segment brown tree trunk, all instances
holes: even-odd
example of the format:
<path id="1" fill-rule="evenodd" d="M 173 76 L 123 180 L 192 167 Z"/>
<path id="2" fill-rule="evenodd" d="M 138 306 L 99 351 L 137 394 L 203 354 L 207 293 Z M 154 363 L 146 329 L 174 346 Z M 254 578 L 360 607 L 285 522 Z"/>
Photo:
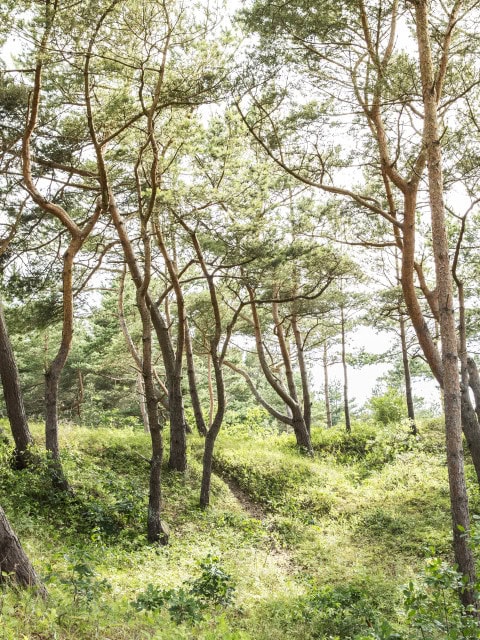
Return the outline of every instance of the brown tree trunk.
<path id="1" fill-rule="evenodd" d="M 149 433 L 150 429 L 148 419 L 148 413 L 146 403 L 146 398 L 144 381 L 143 376 L 143 361 L 129 331 L 124 312 L 124 293 L 126 270 L 125 264 L 119 282 L 118 307 L 118 317 L 120 326 L 128 349 L 136 366 L 136 379 L 137 395 L 139 402 L 139 406 L 145 433 Z"/>
<path id="2" fill-rule="evenodd" d="M 2 303 L 0 301 L 0 374 L 5 404 L 13 438 L 15 443 L 14 462 L 15 468 L 20 469 L 25 468 L 29 462 L 28 448 L 35 442 L 30 432 L 23 402 L 23 398 L 17 365 L 11 344 L 4 315 Z"/>
<path id="3" fill-rule="evenodd" d="M 214 395 L 212 377 L 212 359 L 210 354 L 208 354 L 207 359 L 207 377 L 208 383 L 209 403 L 208 426 L 210 428 L 212 424 L 213 420 L 214 410 Z"/>
<path id="4" fill-rule="evenodd" d="M 437 89 L 431 51 L 428 0 L 418 0 L 415 4 L 416 30 L 423 95 L 424 113 L 424 142 L 427 153 L 429 193 L 432 225 L 432 245 L 434 254 L 439 313 L 439 322 L 442 347 L 443 381 L 446 434 L 447 463 L 449 478 L 455 558 L 460 571 L 466 578 L 470 587 L 461 592 L 461 599 L 465 605 L 476 605 L 476 600 L 473 587 L 476 581 L 474 557 L 465 535 L 470 528 L 468 501 L 465 481 L 463 456 L 460 383 L 458 371 L 458 351 L 453 302 L 453 287 L 445 222 L 445 213 L 443 195 L 443 179 L 442 156 L 437 115 Z M 455 18 L 452 14 L 451 19 L 453 29 Z M 454 10 L 459 8 L 460 3 L 456 3 Z"/>
<path id="5" fill-rule="evenodd" d="M 167 326 L 156 308 L 150 307 L 154 314 L 152 320 L 159 340 L 165 367 L 169 400 L 170 442 L 169 469 L 184 472 L 187 467 L 187 443 L 186 439 L 187 427 L 185 419 L 182 389 L 182 375 L 183 353 L 185 346 L 186 323 L 184 298 L 175 264 L 167 250 L 159 221 L 155 220 L 153 225 L 158 246 L 164 258 L 175 293 L 177 306 L 177 332 L 176 349 L 174 350 L 168 324 Z"/>
<path id="6" fill-rule="evenodd" d="M 198 393 L 192 342 L 187 321 L 185 327 L 185 348 L 187 364 L 187 375 L 189 386 L 190 397 L 196 425 L 198 431 L 201 436 L 206 436 L 207 430 Z"/>
<path id="7" fill-rule="evenodd" d="M 407 411 L 411 430 L 413 435 L 417 435 L 418 431 L 415 421 L 415 416 L 413 399 L 412 386 L 409 362 L 406 339 L 405 320 L 402 311 L 400 310 L 399 324 L 401 341 L 402 357 L 405 386 L 405 394 L 407 406 Z"/>
<path id="8" fill-rule="evenodd" d="M 152 447 L 152 455 L 150 465 L 149 496 L 147 526 L 148 542 L 166 545 L 168 542 L 168 529 L 161 519 L 162 503 L 161 480 L 161 472 L 163 456 L 163 449 L 162 426 L 159 419 L 158 410 L 158 400 L 155 389 L 152 367 L 152 336 L 150 315 L 145 301 L 144 292 L 141 288 L 137 293 L 137 303 L 141 314 L 143 331 L 142 340 L 142 361 L 143 365 L 142 372 L 144 385 L 147 414 Z"/>
<path id="9" fill-rule="evenodd" d="M 202 479 L 200 495 L 200 506 L 205 509 L 209 504 L 211 479 L 213 459 L 214 445 L 223 421 L 225 410 L 225 392 L 221 362 L 215 350 L 212 354 L 212 361 L 215 375 L 217 395 L 217 409 L 214 420 L 208 430 L 205 440 L 203 459 Z"/>
<path id="10" fill-rule="evenodd" d="M 344 380 L 343 389 L 344 410 L 345 422 L 345 426 L 347 433 L 351 433 L 351 425 L 348 392 L 348 374 L 346 358 L 345 322 L 344 309 L 341 305 L 341 348 L 342 346 L 341 356 L 343 371 Z"/>
<path id="11" fill-rule="evenodd" d="M 327 428 L 332 428 L 332 418 L 329 391 L 328 361 L 327 344 L 325 340 L 324 344 L 323 357 L 324 381 L 324 394 L 325 398 L 326 420 L 326 424 Z"/>
<path id="12" fill-rule="evenodd" d="M 59 384 L 63 370 L 69 354 L 73 336 L 74 327 L 73 292 L 73 267 L 74 259 L 83 242 L 81 236 L 72 239 L 63 259 L 64 263 L 62 280 L 63 288 L 63 321 L 61 342 L 57 354 L 45 372 L 45 424 L 46 448 L 52 459 L 52 477 L 55 486 L 62 490 L 68 490 L 69 486 L 64 474 L 60 459 L 58 435 L 58 398 Z"/>
<path id="13" fill-rule="evenodd" d="M 146 394 L 144 381 L 142 372 L 137 371 L 137 381 L 136 379 L 137 394 L 139 402 L 139 406 L 143 425 L 145 433 L 150 433 L 150 429 L 148 415 L 146 399 Z"/>
<path id="14" fill-rule="evenodd" d="M 304 347 L 302 337 L 297 321 L 297 317 L 294 313 L 291 318 L 291 324 L 295 339 L 299 369 L 301 378 L 303 403 L 303 414 L 306 427 L 309 435 L 311 431 L 311 406 L 312 404 L 310 395 L 308 375 L 304 352 Z"/>
<path id="15" fill-rule="evenodd" d="M 33 566 L 25 553 L 2 508 L 0 506 L 0 582 L 3 582 L 5 578 L 12 576 L 15 582 L 23 587 L 34 587 L 42 597 L 46 598 L 47 592 L 44 586 L 40 581 L 34 570 Z"/>
<path id="16" fill-rule="evenodd" d="M 480 376 L 474 359 L 468 356 L 467 363 L 469 385 L 472 390 L 474 396 L 475 404 L 475 411 L 477 416 L 480 422 Z"/>

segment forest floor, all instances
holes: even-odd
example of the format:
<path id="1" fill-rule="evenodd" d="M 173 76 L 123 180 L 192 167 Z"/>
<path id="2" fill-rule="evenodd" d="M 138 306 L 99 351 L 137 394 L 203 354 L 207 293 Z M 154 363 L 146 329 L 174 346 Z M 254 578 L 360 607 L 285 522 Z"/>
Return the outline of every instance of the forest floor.
<path id="1" fill-rule="evenodd" d="M 210 508 L 202 512 L 198 505 L 202 440 L 191 435 L 189 469 L 185 475 L 164 470 L 164 518 L 172 534 L 167 548 L 146 544 L 145 529 L 148 476 L 149 438 L 139 429 L 91 429 L 69 425 L 62 426 L 63 464 L 73 490 L 70 494 L 51 490 L 49 464 L 20 472 L 11 470 L 8 460 L 10 445 L 0 447 L 0 501 L 36 568 L 45 581 L 51 597 L 44 603 L 32 593 L 18 592 L 5 586 L 0 593 L 0 640 L 112 640 L 169 639 L 237 640 L 380 639 L 473 637 L 448 635 L 449 621 L 443 630 L 435 621 L 417 618 L 405 614 L 405 584 L 417 584 L 423 608 L 436 607 L 437 596 L 424 586 L 421 576 L 425 566 L 447 567 L 450 560 L 450 518 L 442 427 L 440 420 L 421 423 L 419 438 L 410 437 L 406 426 L 355 425 L 350 437 L 340 429 L 313 431 L 314 459 L 299 454 L 290 436 L 261 433 L 254 424 L 232 425 L 219 436 Z M 479 513 L 480 503 L 472 469 L 468 466 L 472 512 Z M 37 440 L 41 446 L 41 428 L 34 425 Z M 441 593 L 442 602 L 449 597 L 448 586 Z M 445 582 L 446 568 L 437 580 Z"/>

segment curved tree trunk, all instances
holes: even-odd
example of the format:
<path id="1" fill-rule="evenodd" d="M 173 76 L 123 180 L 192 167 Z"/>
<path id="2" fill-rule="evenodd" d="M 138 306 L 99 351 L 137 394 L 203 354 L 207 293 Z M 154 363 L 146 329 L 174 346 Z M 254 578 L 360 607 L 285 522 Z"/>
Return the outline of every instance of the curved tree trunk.
<path id="1" fill-rule="evenodd" d="M 39 579 L 29 559 L 25 553 L 2 508 L 0 506 L 0 582 L 4 580 L 4 575 L 13 576 L 16 583 L 23 587 L 34 587 L 43 598 L 47 597 L 47 592 L 44 586 Z"/>
<path id="2" fill-rule="evenodd" d="M 16 468 L 21 469 L 28 465 L 29 459 L 28 450 L 34 441 L 29 428 L 24 406 L 22 393 L 17 365 L 11 344 L 1 302 L 0 303 L 0 376 L 3 389 L 3 394 L 13 438 L 15 443 L 14 462 Z"/>
<path id="3" fill-rule="evenodd" d="M 202 481 L 200 495 L 200 507 L 205 508 L 209 505 L 210 495 L 210 489 L 213 459 L 214 445 L 222 424 L 225 411 L 225 391 L 221 364 L 216 351 L 212 355 L 212 359 L 215 375 L 217 394 L 217 409 L 214 420 L 208 430 L 205 440 L 203 459 Z"/>
<path id="4" fill-rule="evenodd" d="M 311 445 L 310 435 L 308 431 L 299 405 L 294 382 L 290 359 L 281 324 L 278 314 L 278 304 L 274 301 L 272 308 L 277 335 L 285 367 L 289 392 L 287 392 L 275 377 L 269 367 L 266 359 L 262 336 L 260 321 L 257 310 L 254 291 L 251 286 L 247 285 L 253 321 L 258 358 L 263 372 L 268 382 L 282 401 L 289 406 L 292 413 L 292 419 L 288 419 L 282 421 L 293 426 L 298 446 L 313 456 L 313 449 Z"/>
<path id="5" fill-rule="evenodd" d="M 185 347 L 187 366 L 187 375 L 189 386 L 190 397 L 196 425 L 198 431 L 201 436 L 206 436 L 207 430 L 198 393 L 192 342 L 187 321 L 185 324 Z"/>

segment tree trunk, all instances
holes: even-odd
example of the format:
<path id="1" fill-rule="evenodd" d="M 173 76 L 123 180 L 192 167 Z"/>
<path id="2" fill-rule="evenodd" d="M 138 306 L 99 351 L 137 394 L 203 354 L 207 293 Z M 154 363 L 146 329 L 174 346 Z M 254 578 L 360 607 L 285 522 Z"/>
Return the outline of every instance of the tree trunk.
<path id="1" fill-rule="evenodd" d="M 469 380 L 469 385 L 472 390 L 474 396 L 475 404 L 475 411 L 477 416 L 480 422 L 480 376 L 474 359 L 468 356 L 467 360 L 467 364 Z"/>
<path id="2" fill-rule="evenodd" d="M 189 330 L 188 322 L 185 323 L 185 348 L 187 364 L 187 375 L 189 386 L 190 397 L 196 425 L 198 431 L 201 436 L 205 436 L 207 432 L 207 428 L 205 422 L 198 393 L 193 352 L 192 341 Z"/>
<path id="3" fill-rule="evenodd" d="M 465 589 L 460 595 L 464 605 L 476 605 L 476 600 L 473 588 L 476 578 L 474 558 L 465 534 L 470 528 L 468 501 L 465 481 L 462 441 L 461 400 L 458 366 L 458 351 L 453 302 L 453 290 L 448 241 L 445 224 L 445 213 L 443 195 L 443 179 L 442 156 L 437 116 L 437 90 L 432 58 L 429 28 L 429 0 L 418 0 L 415 4 L 416 30 L 423 95 L 424 113 L 424 143 L 427 151 L 428 179 L 432 226 L 432 245 L 434 255 L 442 351 L 444 404 L 446 432 L 447 463 L 449 478 L 455 558 L 460 571 L 466 578 L 470 587 Z M 454 16 L 451 16 L 452 27 L 454 23 Z"/>
<path id="4" fill-rule="evenodd" d="M 332 428 L 332 418 L 330 401 L 329 390 L 328 362 L 327 353 L 327 344 L 325 340 L 324 344 L 323 357 L 324 381 L 324 394 L 325 398 L 326 420 L 326 424 L 327 428 Z"/>
<path id="5" fill-rule="evenodd" d="M 200 506 L 204 508 L 208 507 L 209 503 L 213 459 L 213 455 L 216 436 L 214 434 L 211 428 L 210 428 L 205 438 L 202 465 L 202 478 L 200 496 Z"/>
<path id="6" fill-rule="evenodd" d="M 292 424 L 296 438 L 297 445 L 306 451 L 308 454 L 313 455 L 313 449 L 311 443 L 310 435 L 305 422 L 301 409 L 298 407 L 292 409 Z"/>
<path id="7" fill-rule="evenodd" d="M 168 465 L 171 470 L 183 472 L 187 469 L 187 451 L 186 432 L 183 401 L 181 386 L 181 375 L 173 375 L 169 381 L 168 391 L 169 401 L 170 439 L 169 461 Z"/>
<path id="8" fill-rule="evenodd" d="M 408 416 L 410 423 L 410 427 L 413 435 L 417 435 L 418 431 L 415 421 L 415 416 L 413 399 L 412 386 L 409 362 L 406 339 L 405 320 L 402 312 L 400 310 L 400 316 L 399 320 L 403 366 L 405 386 L 405 392 Z"/>
<path id="9" fill-rule="evenodd" d="M 0 582 L 4 581 L 6 576 L 13 575 L 15 582 L 23 587 L 34 587 L 42 597 L 46 598 L 47 592 L 44 586 L 40 581 L 34 570 L 33 566 L 25 553 L 2 508 L 0 506 Z"/>
<path id="10" fill-rule="evenodd" d="M 28 450 L 34 441 L 29 428 L 24 406 L 22 393 L 17 365 L 11 344 L 1 302 L 0 303 L 0 375 L 7 413 L 15 445 L 14 460 L 15 468 L 21 469 L 28 465 L 29 459 Z"/>
<path id="11" fill-rule="evenodd" d="M 211 355 L 215 376 L 217 395 L 217 410 L 213 421 L 209 429 L 205 438 L 203 461 L 202 479 L 200 497 L 200 506 L 205 509 L 209 504 L 211 479 L 213 459 L 214 446 L 222 424 L 224 416 L 226 403 L 225 400 L 225 390 L 221 363 L 217 353 L 219 338 L 219 334 L 216 339 L 212 340 L 212 351 Z M 220 322 L 218 304 L 215 293 L 211 292 L 212 303 L 216 305 L 215 312 L 217 322 Z M 209 284 L 211 288 L 214 287 L 210 279 Z"/>
<path id="12" fill-rule="evenodd" d="M 145 433 L 150 433 L 150 429 L 147 408 L 145 386 L 143 376 L 141 371 L 137 371 L 137 381 L 136 379 L 137 394 L 139 401 L 139 406 L 143 425 Z"/>
<path id="13" fill-rule="evenodd" d="M 294 334 L 297 353 L 298 363 L 301 379 L 303 403 L 303 414 L 306 427 L 309 435 L 311 431 L 311 406 L 312 404 L 310 394 L 307 367 L 305 360 L 303 340 L 299 329 L 296 315 L 293 313 L 291 320 L 291 324 Z"/>
<path id="14" fill-rule="evenodd" d="M 345 322 L 344 309 L 341 305 L 341 338 L 342 354 L 341 352 L 344 379 L 343 390 L 344 410 L 345 422 L 345 426 L 347 433 L 351 433 L 351 425 L 349 405 L 348 392 L 348 374 L 346 358 Z"/>
<path id="15" fill-rule="evenodd" d="M 207 361 L 207 377 L 208 383 L 209 403 L 208 428 L 210 428 L 213 422 L 214 408 L 214 395 L 212 379 L 212 359 L 210 354 L 208 354 Z"/>

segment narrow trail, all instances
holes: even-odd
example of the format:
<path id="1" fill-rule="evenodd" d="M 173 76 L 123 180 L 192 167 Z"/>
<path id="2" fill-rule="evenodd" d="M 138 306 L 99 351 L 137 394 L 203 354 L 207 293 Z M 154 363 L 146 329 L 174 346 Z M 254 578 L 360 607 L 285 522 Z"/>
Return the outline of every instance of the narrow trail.
<path id="1" fill-rule="evenodd" d="M 290 575 L 295 574 L 299 568 L 290 550 L 286 547 L 279 544 L 279 540 L 274 534 L 274 527 L 268 524 L 268 515 L 264 508 L 260 504 L 256 502 L 243 490 L 235 479 L 215 468 L 214 474 L 221 479 L 229 488 L 232 494 L 244 511 L 249 517 L 261 521 L 269 535 L 265 541 L 268 550 L 267 557 L 270 556 L 274 562 L 278 564 L 279 568 Z"/>
<path id="2" fill-rule="evenodd" d="M 226 475 L 219 474 L 218 471 L 216 473 L 229 488 L 231 492 L 245 511 L 247 512 L 250 517 L 264 522 L 267 518 L 266 512 L 260 504 L 252 500 L 250 496 L 242 489 L 236 480 Z"/>

